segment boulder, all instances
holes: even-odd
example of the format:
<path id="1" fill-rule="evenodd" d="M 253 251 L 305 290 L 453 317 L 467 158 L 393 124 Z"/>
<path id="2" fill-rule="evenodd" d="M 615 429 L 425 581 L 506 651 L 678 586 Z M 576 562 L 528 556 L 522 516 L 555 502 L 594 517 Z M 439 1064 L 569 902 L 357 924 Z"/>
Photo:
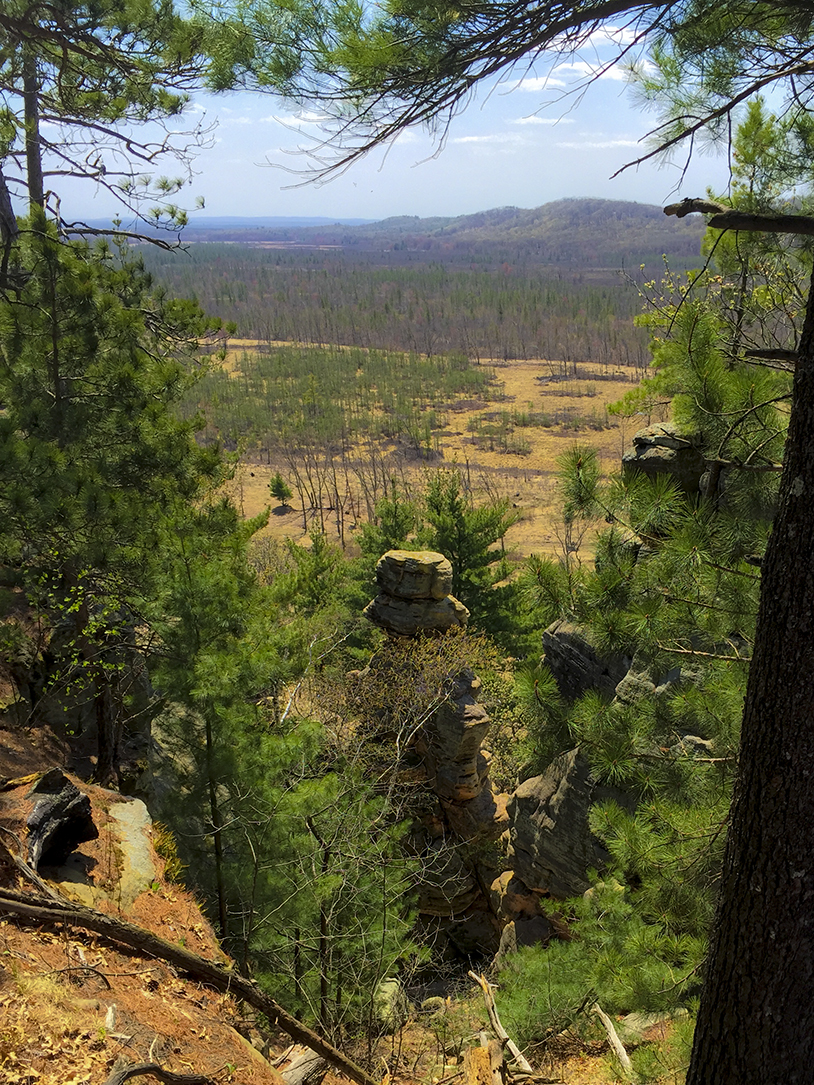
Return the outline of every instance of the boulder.
<path id="1" fill-rule="evenodd" d="M 375 990 L 373 1000 L 374 1012 L 377 1022 L 389 1033 L 396 1032 L 408 1021 L 411 1006 L 409 1000 L 400 981 L 396 978 L 386 977 L 380 981 Z"/>
<path id="2" fill-rule="evenodd" d="M 616 1032 L 623 1043 L 632 1045 L 648 1042 L 663 1042 L 668 1036 L 675 1020 L 688 1016 L 688 1011 L 682 1007 L 673 1013 L 659 1012 L 654 1013 L 634 1012 L 626 1015 L 615 1022 Z"/>
<path id="3" fill-rule="evenodd" d="M 612 694 L 629 669 L 630 661 L 628 657 L 617 656 L 599 657 L 579 626 L 565 620 L 555 622 L 544 631 L 542 637 L 545 661 L 554 676 L 561 694 L 570 700 L 576 699 L 593 688 Z"/>
<path id="4" fill-rule="evenodd" d="M 416 599 L 408 600 L 381 593 L 363 610 L 365 618 L 393 635 L 409 637 L 423 631 L 445 632 L 449 630 L 465 628 L 469 617 L 469 610 L 450 594 L 442 599 Z"/>
<path id="5" fill-rule="evenodd" d="M 615 689 L 615 696 L 618 701 L 627 704 L 633 704 L 646 697 L 655 697 L 663 695 L 675 690 L 682 678 L 682 671 L 680 666 L 674 667 L 654 681 L 645 670 L 638 670 L 634 664 L 626 675 L 617 685 Z"/>
<path id="6" fill-rule="evenodd" d="M 508 864 L 527 887 L 560 899 L 584 893 L 589 887 L 587 870 L 603 868 L 609 857 L 602 845 L 589 829 L 589 809 L 594 803 L 608 799 L 625 802 L 625 797 L 614 789 L 598 786 L 592 775 L 587 761 L 577 748 L 559 756 L 542 775 L 526 781 L 515 791 L 509 802 Z"/>
<path id="7" fill-rule="evenodd" d="M 452 567 L 450 561 L 440 553 L 425 551 L 390 550 L 379 559 L 376 569 L 377 582 L 381 593 L 405 600 L 423 599 L 443 600 L 450 594 L 452 587 Z"/>
<path id="8" fill-rule="evenodd" d="M 640 472 L 651 478 L 660 475 L 669 475 L 683 491 L 690 495 L 698 495 L 699 485 L 706 466 L 704 458 L 698 447 L 698 437 L 682 433 L 679 427 L 670 421 L 654 425 L 637 432 L 633 439 L 633 449 L 625 453 L 622 458 L 623 473 Z"/>

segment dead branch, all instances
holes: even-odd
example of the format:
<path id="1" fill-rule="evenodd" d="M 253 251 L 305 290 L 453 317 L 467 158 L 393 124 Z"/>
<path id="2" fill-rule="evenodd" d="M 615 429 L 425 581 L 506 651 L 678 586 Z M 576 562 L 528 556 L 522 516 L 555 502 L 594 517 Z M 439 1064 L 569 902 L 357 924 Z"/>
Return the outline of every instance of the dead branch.
<path id="1" fill-rule="evenodd" d="M 482 988 L 487 1012 L 493 1031 L 503 1045 L 508 1050 L 519 1069 L 531 1075 L 535 1074 L 534 1070 L 514 1042 L 509 1037 L 498 1016 L 491 987 L 485 977 L 471 971 L 467 974 Z"/>
<path id="2" fill-rule="evenodd" d="M 206 1076 L 177 1074 L 166 1070 L 154 1063 L 145 1063 L 141 1064 L 133 1064 L 125 1068 L 113 1071 L 106 1080 L 104 1085 L 121 1085 L 131 1078 L 143 1075 L 150 1075 L 157 1078 L 166 1085 L 215 1085 L 214 1080 Z"/>
<path id="3" fill-rule="evenodd" d="M 480 1039 L 480 1047 L 469 1048 L 464 1054 L 464 1072 L 466 1080 L 466 1085 L 504 1085 L 506 1071 L 503 1054 L 503 1047 L 499 1040 L 488 1040 L 487 1034 L 483 1032 Z"/>
<path id="4" fill-rule="evenodd" d="M 721 230 L 736 230 L 750 232 L 787 233 L 801 235 L 814 235 L 814 217 L 801 215 L 759 214 L 737 211 L 705 199 L 687 198 L 680 202 L 664 207 L 664 214 L 679 217 L 683 217 L 691 213 L 701 213 L 713 215 L 707 226 Z"/>
<path id="5" fill-rule="evenodd" d="M 602 1009 L 598 1003 L 593 1006 L 593 1011 L 599 1018 L 607 1034 L 610 1045 L 619 1062 L 624 1075 L 629 1078 L 632 1074 L 632 1066 L 631 1061 L 616 1031 L 611 1019 Z"/>
<path id="6" fill-rule="evenodd" d="M 667 206 L 663 210 L 665 215 L 682 218 L 691 213 L 698 213 L 715 214 L 722 213 L 728 210 L 724 205 L 704 199 L 685 198 L 681 201 Z"/>
<path id="7" fill-rule="evenodd" d="M 299 1046 L 288 1053 L 291 1061 L 288 1066 L 278 1071 L 288 1085 L 319 1085 L 327 1071 L 327 1062 L 321 1055 L 308 1048 Z"/>
<path id="8" fill-rule="evenodd" d="M 378 1085 L 374 1078 L 313 1031 L 288 1013 L 274 1000 L 265 994 L 250 980 L 227 968 L 217 965 L 138 926 L 77 904 L 31 896 L 0 888 L 0 912 L 41 923 L 64 923 L 92 931 L 173 965 L 222 992 L 235 995 L 266 1016 L 272 1024 L 276 1024 L 294 1039 L 323 1056 L 330 1064 L 359 1085 Z"/>
<path id="9" fill-rule="evenodd" d="M 0 845 L 23 876 L 27 880 L 48 897 L 55 901 L 64 902 L 64 898 L 50 887 L 22 857 L 22 845 L 16 834 L 10 829 L 0 826 L 0 832 L 5 833 L 14 840 L 21 852 L 17 853 L 10 847 L 0 842 Z"/>
<path id="10" fill-rule="evenodd" d="M 782 362 L 791 364 L 795 364 L 799 357 L 799 351 L 777 348 L 756 348 L 744 350 L 744 356 L 748 359 Z"/>

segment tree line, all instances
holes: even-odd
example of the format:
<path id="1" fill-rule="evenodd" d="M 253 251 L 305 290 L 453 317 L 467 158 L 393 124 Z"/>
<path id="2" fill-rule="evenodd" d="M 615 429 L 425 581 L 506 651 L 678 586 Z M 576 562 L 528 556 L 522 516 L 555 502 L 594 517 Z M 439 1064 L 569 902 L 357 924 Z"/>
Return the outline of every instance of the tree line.
<path id="1" fill-rule="evenodd" d="M 637 288 L 615 271 L 576 272 L 507 262 L 490 269 L 449 267 L 431 257 L 405 268 L 390 260 L 385 268 L 368 252 L 298 254 L 207 242 L 192 245 L 187 253 L 147 253 L 147 265 L 172 292 L 195 297 L 209 311 L 237 324 L 240 335 L 268 342 L 285 341 L 407 351 L 429 355 L 463 353 L 475 361 L 547 358 L 572 362 L 589 360 L 598 366 L 647 366 L 647 336 L 632 323 L 639 306 Z"/>

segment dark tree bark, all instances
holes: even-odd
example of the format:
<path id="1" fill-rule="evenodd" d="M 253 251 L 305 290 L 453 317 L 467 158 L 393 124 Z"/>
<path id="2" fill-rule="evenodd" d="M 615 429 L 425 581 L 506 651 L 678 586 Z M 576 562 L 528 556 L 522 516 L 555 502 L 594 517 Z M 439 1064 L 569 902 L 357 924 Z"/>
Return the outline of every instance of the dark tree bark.
<path id="1" fill-rule="evenodd" d="M 31 209 L 36 207 L 43 208 L 45 203 L 41 144 L 40 140 L 39 99 L 40 88 L 35 58 L 30 48 L 23 46 L 23 92 L 25 123 L 25 141 L 29 199 Z"/>
<path id="2" fill-rule="evenodd" d="M 778 511 L 764 561 L 756 640 L 745 701 L 739 764 L 720 893 L 687 1085 L 808 1085 L 814 1076 L 814 750 L 814 277 L 800 343 Z"/>

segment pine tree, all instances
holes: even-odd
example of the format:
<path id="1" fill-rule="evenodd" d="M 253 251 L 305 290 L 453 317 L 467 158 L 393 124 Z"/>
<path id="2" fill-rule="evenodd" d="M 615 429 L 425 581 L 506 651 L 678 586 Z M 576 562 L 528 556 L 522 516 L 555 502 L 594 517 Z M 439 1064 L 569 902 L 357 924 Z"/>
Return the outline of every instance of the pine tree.
<path id="1" fill-rule="evenodd" d="M 494 587 L 506 574 L 501 562 L 502 550 L 494 550 L 495 545 L 502 542 L 507 531 L 518 519 L 506 498 L 489 499 L 483 504 L 477 504 L 459 469 L 442 469 L 428 475 L 423 502 L 423 510 L 426 526 L 418 533 L 418 540 L 423 546 L 448 556 L 453 568 L 453 593 L 469 608 L 475 622 L 495 632 L 500 622 L 497 612 L 501 601 L 501 592 Z"/>
<path id="2" fill-rule="evenodd" d="M 171 409 L 188 384 L 187 374 L 177 357 L 207 325 L 197 308 L 163 300 L 137 263 L 124 264 L 103 245 L 96 249 L 65 245 L 38 215 L 19 244 L 19 261 L 32 274 L 18 295 L 0 300 L 0 384 L 6 409 L 0 422 L 5 484 L 1 494 L 0 564 L 11 571 L 50 626 L 61 625 L 60 653 L 49 679 L 52 699 L 61 697 L 69 683 L 73 698 L 91 705 L 99 740 L 98 778 L 106 782 L 115 776 L 120 731 L 127 712 L 116 683 L 133 618 L 155 581 L 157 551 L 167 510 L 174 500 L 194 501 L 205 487 L 223 476 L 218 455 L 195 446 L 191 424 L 179 421 Z"/>
<path id="3" fill-rule="evenodd" d="M 65 175 L 84 178 L 107 190 L 122 206 L 154 224 L 183 225 L 184 215 L 172 199 L 188 178 L 153 178 L 146 172 L 168 156 L 188 174 L 192 154 L 208 136 L 203 126 L 192 124 L 190 130 L 156 139 L 137 130 L 146 121 L 162 122 L 180 116 L 189 100 L 188 90 L 204 81 L 207 64 L 203 28 L 181 15 L 171 3 L 134 3 L 129 0 L 109 0 L 101 5 L 81 1 L 60 4 L 58 9 L 37 8 L 24 0 L 10 0 L 4 6 L 0 32 L 0 87 L 4 105 L 0 127 L 0 170 L 18 196 L 22 183 L 31 208 L 47 208 L 66 230 L 86 235 L 98 232 L 83 224 L 63 221 L 58 192 L 51 191 Z"/>
<path id="4" fill-rule="evenodd" d="M 292 495 L 292 491 L 278 470 L 272 477 L 269 484 L 269 489 L 271 494 L 278 502 L 280 506 L 284 508 L 288 506 L 288 502 Z"/>

